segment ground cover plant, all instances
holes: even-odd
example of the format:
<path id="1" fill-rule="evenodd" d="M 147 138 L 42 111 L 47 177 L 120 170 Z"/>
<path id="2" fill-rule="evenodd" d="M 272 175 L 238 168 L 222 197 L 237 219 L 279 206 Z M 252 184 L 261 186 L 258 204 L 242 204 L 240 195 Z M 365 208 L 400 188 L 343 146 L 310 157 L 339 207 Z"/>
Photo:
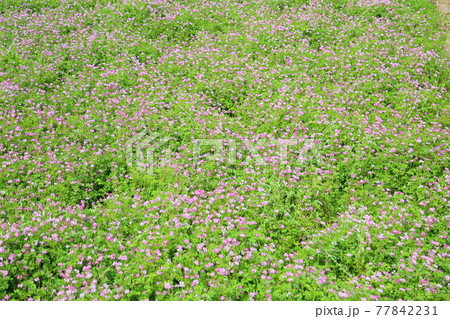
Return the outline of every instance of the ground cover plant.
<path id="1" fill-rule="evenodd" d="M 395 0 L 113 1 L 4 0 L 0 7 L 0 300 L 448 300 L 450 276 L 448 244 L 450 177 L 449 165 L 448 54 L 444 49 L 445 31 L 433 0 Z"/>

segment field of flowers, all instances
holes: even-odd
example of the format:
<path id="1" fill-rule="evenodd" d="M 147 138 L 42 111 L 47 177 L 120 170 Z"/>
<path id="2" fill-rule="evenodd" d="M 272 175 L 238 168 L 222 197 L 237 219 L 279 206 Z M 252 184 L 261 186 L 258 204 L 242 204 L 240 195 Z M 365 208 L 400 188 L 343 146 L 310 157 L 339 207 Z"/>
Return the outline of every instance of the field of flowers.
<path id="1" fill-rule="evenodd" d="M 0 4 L 0 300 L 445 300 L 450 298 L 449 233 L 450 164 L 449 63 L 443 19 L 432 0 L 127 0 L 67 1 L 45 0 L 3 0 Z"/>

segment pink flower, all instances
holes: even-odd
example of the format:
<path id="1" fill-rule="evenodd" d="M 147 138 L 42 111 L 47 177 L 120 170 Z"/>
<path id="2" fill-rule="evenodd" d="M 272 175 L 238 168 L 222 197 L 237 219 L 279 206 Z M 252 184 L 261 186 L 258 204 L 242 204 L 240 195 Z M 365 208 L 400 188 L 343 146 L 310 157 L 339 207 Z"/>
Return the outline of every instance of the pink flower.
<path id="1" fill-rule="evenodd" d="M 216 268 L 216 272 L 221 275 L 225 275 L 224 276 L 228 275 L 228 271 L 224 268 Z"/>
<path id="2" fill-rule="evenodd" d="M 348 296 L 348 294 L 344 292 L 338 292 L 338 294 L 340 297 L 347 298 Z"/>
<path id="3" fill-rule="evenodd" d="M 170 283 L 165 283 L 164 286 L 164 288 L 168 290 L 173 288 Z"/>
<path id="4" fill-rule="evenodd" d="M 318 283 L 320 285 L 326 283 L 328 279 L 326 276 L 323 276 L 319 278 Z"/>
<path id="5" fill-rule="evenodd" d="M 204 195 L 205 193 L 205 191 L 203 190 L 196 190 L 195 193 L 195 195 Z"/>

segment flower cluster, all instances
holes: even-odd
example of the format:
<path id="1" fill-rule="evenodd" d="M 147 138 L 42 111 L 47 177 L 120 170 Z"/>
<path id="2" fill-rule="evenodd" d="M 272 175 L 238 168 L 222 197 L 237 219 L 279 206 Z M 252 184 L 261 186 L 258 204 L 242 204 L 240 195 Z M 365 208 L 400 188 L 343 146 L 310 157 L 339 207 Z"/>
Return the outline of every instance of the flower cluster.
<path id="1" fill-rule="evenodd" d="M 449 156 L 448 55 L 443 48 L 445 37 L 436 8 L 427 0 L 327 0 L 177 1 L 167 0 L 113 1 L 97 6 L 95 1 L 46 1 L 32 2 L 5 0 L 0 7 L 0 300 L 442 300 L 448 298 L 448 237 L 450 182 Z M 153 139 L 155 166 L 151 174 L 145 174 L 126 158 L 129 142 L 146 130 L 168 140 L 164 145 Z M 227 141 L 219 151 L 212 146 L 193 147 L 199 138 Z M 279 139 L 300 141 L 283 154 L 275 145 Z M 314 141 L 314 152 L 298 153 L 306 141 Z M 214 160 L 210 155 L 222 151 L 224 156 Z"/>

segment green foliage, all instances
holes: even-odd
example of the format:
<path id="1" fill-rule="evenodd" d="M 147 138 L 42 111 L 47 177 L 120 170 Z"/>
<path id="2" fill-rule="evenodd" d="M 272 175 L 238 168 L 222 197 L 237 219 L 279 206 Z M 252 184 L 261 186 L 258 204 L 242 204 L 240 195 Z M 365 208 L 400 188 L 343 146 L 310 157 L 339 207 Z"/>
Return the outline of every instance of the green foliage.
<path id="1" fill-rule="evenodd" d="M 447 138 L 450 121 L 448 110 L 449 74 L 443 37 L 438 36 L 442 21 L 431 0 L 399 0 L 363 8 L 348 0 L 319 1 L 295 0 L 262 1 L 248 6 L 243 0 L 230 3 L 189 1 L 148 3 L 101 0 L 79 2 L 5 0 L 0 3 L 0 12 L 7 22 L 0 40 L 4 49 L 0 61 L 0 170 L 0 299 L 23 300 L 32 299 L 211 300 L 359 300 L 373 297 L 385 300 L 446 300 L 449 268 L 444 251 L 448 235 L 446 195 L 448 180 Z M 151 173 L 139 169 L 126 158 L 127 143 L 146 127 L 171 141 L 153 150 L 154 162 Z M 317 148 L 304 151 L 302 141 L 291 148 L 287 160 L 283 160 L 274 143 L 280 139 L 315 139 Z M 219 152 L 203 144 L 197 155 L 193 146 L 199 138 L 225 142 L 225 158 L 207 158 Z M 248 138 L 255 144 L 262 139 L 270 141 L 255 148 L 265 161 L 262 165 L 242 143 Z M 174 154 L 170 164 L 162 161 L 168 149 Z M 238 145 L 231 159 L 231 139 Z M 9 20 L 9 15 L 26 19 Z M 293 160 L 301 154 L 305 161 Z"/>

